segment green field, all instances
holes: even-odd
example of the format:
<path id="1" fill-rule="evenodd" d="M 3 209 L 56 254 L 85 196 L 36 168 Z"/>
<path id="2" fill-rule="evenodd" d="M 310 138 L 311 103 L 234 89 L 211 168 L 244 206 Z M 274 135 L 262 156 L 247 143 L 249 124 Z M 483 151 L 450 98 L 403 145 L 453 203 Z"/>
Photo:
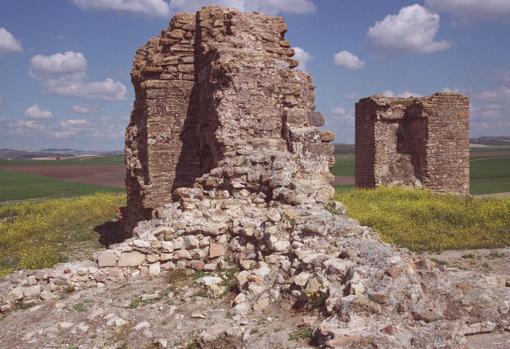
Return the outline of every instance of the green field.
<path id="1" fill-rule="evenodd" d="M 55 178 L 30 174 L 5 171 L 0 170 L 0 202 L 5 201 L 23 200 L 28 199 L 44 198 L 67 197 L 83 195 L 99 192 L 123 192 L 125 189 L 68 181 L 60 180 Z"/>
<path id="2" fill-rule="evenodd" d="M 510 157 L 506 154 L 510 149 L 509 147 L 486 147 L 484 148 L 476 148 L 471 150 L 470 171 L 470 176 L 471 194 L 475 195 L 484 194 L 488 194 L 506 192 L 510 192 Z M 354 156 L 342 155 L 336 155 L 336 165 L 332 169 L 332 173 L 337 176 L 355 176 Z M 482 157 L 486 153 L 491 153 L 491 157 Z M 342 186 L 343 191 L 353 186 Z M 498 158 L 498 153 L 502 154 Z"/>
<path id="3" fill-rule="evenodd" d="M 0 167 L 7 166 L 22 166 L 27 165 L 31 166 L 42 165 L 48 166 L 79 165 L 124 165 L 124 156 L 111 156 L 107 157 L 79 158 L 69 159 L 53 160 L 24 160 L 26 159 L 18 160 L 0 160 Z"/>
<path id="4" fill-rule="evenodd" d="M 334 166 L 331 170 L 331 173 L 337 176 L 355 176 L 355 167 L 354 156 L 352 155 L 338 155 L 336 156 L 335 157 L 336 161 Z"/>

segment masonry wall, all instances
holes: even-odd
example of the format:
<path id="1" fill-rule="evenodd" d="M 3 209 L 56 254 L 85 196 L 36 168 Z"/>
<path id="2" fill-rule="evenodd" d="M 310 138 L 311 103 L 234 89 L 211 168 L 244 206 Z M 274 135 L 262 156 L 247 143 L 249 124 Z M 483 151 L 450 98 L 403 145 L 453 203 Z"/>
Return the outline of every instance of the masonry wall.
<path id="1" fill-rule="evenodd" d="M 310 116 L 314 109 L 314 85 L 309 74 L 296 69 L 298 62 L 293 58 L 294 51 L 285 39 L 287 28 L 283 18 L 210 6 L 206 7 L 194 14 L 177 14 L 172 20 L 169 27 L 138 50 L 133 64 L 132 77 L 136 98 L 130 124 L 126 132 L 126 155 L 128 203 L 121 213 L 128 233 L 138 221 L 151 218 L 156 209 L 173 200 L 179 200 L 177 188 L 194 186 L 213 187 L 233 193 L 242 189 L 262 193 L 266 199 L 304 200 L 306 196 L 330 197 L 334 194 L 330 184 L 329 168 L 334 162 L 332 141 L 335 134 L 317 128 Z M 304 190 L 298 195 L 286 189 L 300 184 Z"/>
<path id="2" fill-rule="evenodd" d="M 356 105 L 356 187 L 372 188 L 381 185 L 395 185 L 415 187 L 423 187 L 442 192 L 469 193 L 469 99 L 461 95 L 450 93 L 438 93 L 428 97 L 403 99 L 378 96 L 362 99 Z"/>

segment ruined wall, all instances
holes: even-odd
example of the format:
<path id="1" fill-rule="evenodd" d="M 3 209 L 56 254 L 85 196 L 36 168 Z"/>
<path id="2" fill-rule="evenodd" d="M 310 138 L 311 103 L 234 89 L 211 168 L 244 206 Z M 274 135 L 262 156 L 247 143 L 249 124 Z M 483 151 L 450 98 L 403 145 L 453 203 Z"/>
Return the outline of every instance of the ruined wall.
<path id="1" fill-rule="evenodd" d="M 369 188 L 381 185 L 398 185 L 427 188 L 443 192 L 469 193 L 469 101 L 467 97 L 452 93 L 437 93 L 429 97 L 413 98 L 390 98 L 379 96 L 362 99 L 356 105 L 356 186 Z"/>
<path id="2" fill-rule="evenodd" d="M 130 124 L 126 132 L 126 155 L 128 203 L 122 213 L 128 231 L 140 220 L 150 219 L 154 210 L 171 201 L 175 188 L 192 186 L 217 187 L 222 190 L 246 190 L 263 192 L 266 199 L 303 200 L 306 196 L 331 197 L 329 168 L 333 163 L 333 132 L 319 130 L 313 123 L 317 115 L 312 113 L 314 109 L 314 87 L 310 75 L 296 69 L 298 62 L 293 59 L 294 51 L 284 37 L 287 28 L 283 18 L 254 13 L 247 13 L 211 6 L 202 9 L 195 14 L 177 14 L 170 23 L 170 27 L 137 51 L 132 72 L 132 81 L 135 88 L 136 98 Z M 295 186 L 305 188 L 296 194 Z"/>

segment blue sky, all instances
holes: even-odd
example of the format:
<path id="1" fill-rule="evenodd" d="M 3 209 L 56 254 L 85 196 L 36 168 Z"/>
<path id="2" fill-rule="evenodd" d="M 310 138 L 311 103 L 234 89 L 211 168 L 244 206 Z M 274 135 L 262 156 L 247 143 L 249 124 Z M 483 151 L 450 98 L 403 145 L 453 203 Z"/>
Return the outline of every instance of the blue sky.
<path id="1" fill-rule="evenodd" d="M 302 67 L 312 74 L 316 85 L 316 108 L 326 115 L 327 127 L 337 133 L 337 142 L 353 143 L 353 107 L 357 99 L 376 93 L 391 95 L 426 95 L 443 90 L 458 91 L 472 97 L 471 136 L 496 135 L 510 135 L 510 7 L 510 0 L 425 0 L 421 1 L 321 0 L 56 0 L 47 1 L 18 0 L 0 2 L 0 148 L 36 149 L 50 147 L 67 147 L 92 150 L 117 150 L 123 148 L 124 129 L 127 125 L 134 97 L 129 74 L 135 50 L 166 27 L 173 13 L 183 10 L 193 10 L 205 4 L 214 3 L 244 10 L 257 10 L 285 16 L 289 27 L 288 38 L 296 49 Z"/>

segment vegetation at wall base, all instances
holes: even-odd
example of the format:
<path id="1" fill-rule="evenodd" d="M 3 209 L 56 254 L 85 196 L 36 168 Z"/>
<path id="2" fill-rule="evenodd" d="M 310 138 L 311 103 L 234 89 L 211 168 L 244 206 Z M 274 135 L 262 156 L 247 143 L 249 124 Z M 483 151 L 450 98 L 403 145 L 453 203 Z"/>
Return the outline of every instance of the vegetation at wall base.
<path id="1" fill-rule="evenodd" d="M 451 194 L 439 194 L 426 190 L 381 187 L 376 189 L 341 191 L 337 191 L 336 199 L 346 205 L 348 215 L 359 220 L 362 225 L 370 226 L 376 230 L 384 241 L 415 251 L 438 251 L 450 249 L 495 248 L 510 246 L 510 198 L 483 198 L 463 197 Z"/>
<path id="2" fill-rule="evenodd" d="M 88 258 L 93 250 L 101 247 L 98 234 L 93 230 L 96 226 L 111 220 L 115 217 L 118 207 L 125 203 L 125 194 L 105 193 L 95 193 L 97 194 L 65 199 L 51 199 L 34 202 L 23 202 L 0 205 L 0 277 L 18 269 L 36 269 L 50 267 L 57 263 L 66 261 L 70 259 L 76 260 Z"/>

